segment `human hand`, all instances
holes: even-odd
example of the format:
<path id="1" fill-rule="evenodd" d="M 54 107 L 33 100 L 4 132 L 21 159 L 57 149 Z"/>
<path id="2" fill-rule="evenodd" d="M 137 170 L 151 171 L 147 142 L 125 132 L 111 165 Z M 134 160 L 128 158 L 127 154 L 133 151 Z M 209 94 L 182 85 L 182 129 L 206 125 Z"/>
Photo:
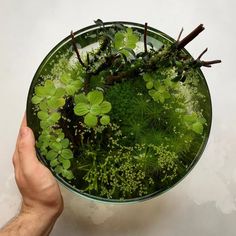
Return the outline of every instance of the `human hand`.
<path id="1" fill-rule="evenodd" d="M 15 171 L 15 176 L 16 182 L 21 193 L 23 199 L 22 204 L 21 213 L 30 215 L 37 218 L 50 221 L 55 221 L 61 213 L 63 209 L 63 201 L 59 187 L 55 179 L 49 170 L 44 166 L 40 163 L 36 156 L 35 145 L 35 140 L 34 135 L 31 129 L 27 126 L 26 119 L 24 116 L 21 126 L 17 141 L 16 148 L 13 157 L 13 163 Z"/>

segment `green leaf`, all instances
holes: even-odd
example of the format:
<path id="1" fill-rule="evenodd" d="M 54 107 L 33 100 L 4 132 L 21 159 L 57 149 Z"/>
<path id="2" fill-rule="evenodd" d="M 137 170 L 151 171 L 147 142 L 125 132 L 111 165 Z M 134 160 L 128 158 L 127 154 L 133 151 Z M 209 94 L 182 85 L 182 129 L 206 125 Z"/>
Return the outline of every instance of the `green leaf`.
<path id="1" fill-rule="evenodd" d="M 57 159 L 58 159 L 59 162 L 62 163 L 64 159 L 61 155 L 62 154 L 60 154 Z"/>
<path id="2" fill-rule="evenodd" d="M 145 73 L 143 76 L 144 81 L 148 82 L 153 80 L 153 76 L 149 73 Z"/>
<path id="3" fill-rule="evenodd" d="M 63 151 L 62 149 L 61 156 L 65 159 L 72 159 L 73 157 L 73 152 L 69 149 L 64 149 Z"/>
<path id="4" fill-rule="evenodd" d="M 43 99 L 43 98 L 36 95 L 34 96 L 33 96 L 31 100 L 33 104 L 39 104 Z"/>
<path id="5" fill-rule="evenodd" d="M 47 120 L 49 116 L 47 112 L 43 111 L 39 111 L 37 114 L 37 117 L 41 120 Z"/>
<path id="6" fill-rule="evenodd" d="M 57 88 L 55 93 L 54 97 L 58 98 L 62 98 L 65 94 L 65 92 L 64 88 Z"/>
<path id="7" fill-rule="evenodd" d="M 154 89 L 152 89 L 148 91 L 148 94 L 152 97 L 154 97 L 156 93 L 156 90 Z"/>
<path id="8" fill-rule="evenodd" d="M 125 48 L 134 49 L 136 46 L 137 41 L 138 43 L 139 38 L 137 34 L 133 32 L 132 28 L 127 28 L 125 33 L 120 31 L 115 34 L 114 45 L 114 47 L 118 50 L 123 49 L 121 48 Z M 125 54 L 129 54 L 129 52 L 122 52 Z"/>
<path id="9" fill-rule="evenodd" d="M 49 99 L 47 103 L 48 103 L 49 108 L 53 109 L 57 109 L 64 106 L 65 104 L 65 99 L 63 98 L 59 98 L 51 97 L 53 98 Z"/>
<path id="10" fill-rule="evenodd" d="M 126 39 L 127 37 L 126 44 L 128 48 L 130 48 L 134 49 L 136 46 L 136 44 L 138 41 L 139 40 L 138 35 L 133 32 L 132 28 L 127 28 Z"/>
<path id="11" fill-rule="evenodd" d="M 44 91 L 46 94 L 47 95 L 53 96 L 55 94 L 56 90 L 56 89 L 54 85 L 53 81 L 49 80 L 46 80 L 45 83 L 44 87 Z"/>
<path id="12" fill-rule="evenodd" d="M 103 115 L 100 119 L 101 124 L 104 125 L 108 125 L 110 122 L 110 116 L 106 115 Z"/>
<path id="13" fill-rule="evenodd" d="M 87 95 L 88 100 L 92 105 L 96 104 L 100 104 L 103 100 L 103 93 L 100 91 L 94 90 L 96 91 L 89 92 Z"/>
<path id="14" fill-rule="evenodd" d="M 55 112 L 51 114 L 49 118 L 49 119 L 55 123 L 61 118 L 61 114 L 57 112 Z"/>
<path id="15" fill-rule="evenodd" d="M 159 90 L 160 86 L 161 88 L 161 83 L 158 79 L 157 81 L 154 81 L 154 88 L 157 90 Z"/>
<path id="16" fill-rule="evenodd" d="M 152 81 L 148 81 L 146 84 L 146 88 L 148 89 L 152 89 L 153 87 L 153 82 Z"/>
<path id="17" fill-rule="evenodd" d="M 184 121 L 188 123 L 189 124 L 196 122 L 198 118 L 196 113 L 194 111 L 193 113 L 189 115 L 185 115 L 184 117 Z"/>
<path id="18" fill-rule="evenodd" d="M 63 130 L 56 130 L 58 131 L 54 133 L 57 135 L 57 139 L 61 140 L 64 139 L 65 135 L 62 131 Z"/>
<path id="19" fill-rule="evenodd" d="M 78 103 L 74 108 L 74 113 L 79 116 L 82 116 L 88 113 L 90 108 L 90 106 L 88 104 L 84 103 Z"/>
<path id="20" fill-rule="evenodd" d="M 100 114 L 101 112 L 101 107 L 97 104 L 93 105 L 92 105 L 90 109 L 90 113 L 93 115 L 95 115 L 95 116 Z"/>
<path id="21" fill-rule="evenodd" d="M 67 148 L 69 145 L 69 139 L 65 138 L 67 139 L 63 139 L 61 142 L 63 148 Z"/>
<path id="22" fill-rule="evenodd" d="M 40 86 L 36 86 L 35 89 L 35 94 L 40 97 L 44 97 L 47 96 L 47 92 L 45 88 L 46 87 Z"/>
<path id="23" fill-rule="evenodd" d="M 119 31 L 119 33 L 118 31 L 115 35 L 114 43 L 114 47 L 118 50 L 124 46 L 124 42 L 123 42 L 125 37 L 124 34 Z"/>
<path id="24" fill-rule="evenodd" d="M 85 124 L 89 127 L 95 127 L 97 124 L 97 117 L 89 113 L 85 116 L 84 120 Z"/>
<path id="25" fill-rule="evenodd" d="M 40 102 L 39 106 L 40 110 L 48 112 L 48 108 L 47 101 L 45 100 L 41 102 Z"/>
<path id="26" fill-rule="evenodd" d="M 88 103 L 88 100 L 86 96 L 84 95 L 86 94 L 80 93 L 82 94 L 75 95 L 74 98 L 76 104 L 81 103 Z"/>
<path id="27" fill-rule="evenodd" d="M 50 161 L 50 166 L 53 167 L 57 166 L 59 163 L 57 159 L 54 159 Z"/>
<path id="28" fill-rule="evenodd" d="M 103 114 L 108 113 L 111 109 L 112 107 L 110 102 L 105 101 L 103 102 L 102 102 L 100 106 L 101 110 L 102 115 Z"/>
<path id="29" fill-rule="evenodd" d="M 45 129 L 49 128 L 51 124 L 49 124 L 51 123 L 47 121 L 49 120 L 42 120 L 40 123 L 40 127 L 45 130 Z"/>
<path id="30" fill-rule="evenodd" d="M 72 85 L 77 89 L 75 90 L 78 90 L 82 88 L 83 84 L 83 82 L 82 81 L 77 79 L 78 80 L 74 80 L 71 84 Z"/>
<path id="31" fill-rule="evenodd" d="M 70 83 L 71 81 L 71 75 L 67 73 L 65 73 L 61 76 L 60 80 L 62 83 L 66 85 Z"/>
<path id="32" fill-rule="evenodd" d="M 122 51 L 120 52 L 127 56 L 129 56 L 130 53 L 135 59 L 136 57 L 136 55 L 133 49 L 127 48 L 125 47 L 123 48 L 119 51 Z"/>
<path id="33" fill-rule="evenodd" d="M 200 122 L 203 124 L 206 124 L 206 119 L 202 117 L 199 117 L 198 120 Z"/>
<path id="34" fill-rule="evenodd" d="M 64 169 L 62 172 L 62 176 L 68 179 L 69 180 L 73 179 L 74 177 L 73 173 L 71 172 L 73 171 L 67 170 Z"/>
<path id="35" fill-rule="evenodd" d="M 192 125 L 192 129 L 195 133 L 200 134 L 204 133 L 203 132 L 203 127 L 202 123 L 198 121 L 199 122 L 197 122 Z"/>
<path id="36" fill-rule="evenodd" d="M 46 159 L 51 161 L 51 160 L 55 159 L 58 155 L 58 153 L 53 150 L 50 150 L 46 155 Z"/>
<path id="37" fill-rule="evenodd" d="M 70 160 L 63 159 L 65 160 L 62 161 L 62 165 L 64 169 L 69 169 L 71 165 L 71 164 Z"/>
<path id="38" fill-rule="evenodd" d="M 67 85 L 65 89 L 67 94 L 72 96 L 73 95 L 75 94 L 76 90 L 76 88 L 72 85 Z"/>
<path id="39" fill-rule="evenodd" d="M 57 142 L 53 142 L 51 143 L 50 144 L 50 148 L 53 150 L 58 153 L 59 152 L 62 150 L 62 144 Z"/>
<path id="40" fill-rule="evenodd" d="M 57 174 L 61 174 L 63 170 L 63 167 L 61 165 L 57 165 L 55 169 L 54 170 Z"/>

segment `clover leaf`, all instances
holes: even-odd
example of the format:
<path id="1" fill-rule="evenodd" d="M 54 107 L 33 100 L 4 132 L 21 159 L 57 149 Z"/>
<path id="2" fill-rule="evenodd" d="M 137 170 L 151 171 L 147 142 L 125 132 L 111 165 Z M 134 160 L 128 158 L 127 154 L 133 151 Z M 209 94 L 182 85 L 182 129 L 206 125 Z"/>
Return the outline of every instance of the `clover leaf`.
<path id="1" fill-rule="evenodd" d="M 68 170 L 68 168 L 65 168 L 65 167 L 61 165 L 57 165 L 54 170 L 57 174 L 62 174 L 62 176 L 69 180 L 70 180 L 74 178 L 74 176 L 71 170 Z"/>
<path id="2" fill-rule="evenodd" d="M 185 124 L 186 124 L 188 128 L 198 134 L 202 134 L 204 129 L 204 124 L 205 126 L 206 120 L 202 117 L 197 114 L 198 113 L 193 112 L 192 114 L 186 115 L 184 117 Z"/>
<path id="3" fill-rule="evenodd" d="M 63 176 L 64 177 L 70 179 L 72 179 L 73 175 L 68 169 L 70 168 L 71 164 L 70 158 L 71 160 L 73 157 L 73 152 L 68 148 L 69 146 L 69 141 L 67 138 L 61 139 L 62 137 L 62 135 L 60 135 L 61 137 L 57 137 L 54 141 L 50 142 L 49 147 L 52 149 L 47 152 L 46 157 L 47 160 L 50 161 L 50 165 L 51 167 L 55 167 L 55 172 L 59 174 L 60 172 Z M 64 172 L 64 176 L 63 174 Z"/>
<path id="4" fill-rule="evenodd" d="M 41 120 L 40 123 L 41 128 L 45 129 L 52 126 L 56 124 L 57 121 L 61 118 L 61 114 L 57 112 L 54 112 L 50 114 L 46 113 L 48 112 L 43 111 L 39 111 L 37 114 L 38 118 Z"/>
<path id="5" fill-rule="evenodd" d="M 145 73 L 143 76 L 143 78 L 146 83 L 146 88 L 150 91 L 148 92 L 151 97 L 152 97 L 154 101 L 164 103 L 166 99 L 170 98 L 170 90 L 173 89 L 173 85 L 171 84 L 175 84 L 172 81 L 167 78 L 164 81 L 164 83 L 161 79 L 162 75 L 161 74 L 149 73 Z"/>
<path id="6" fill-rule="evenodd" d="M 62 83 L 66 92 L 66 94 L 72 96 L 82 88 L 83 84 L 83 83 L 80 78 L 81 77 L 77 77 L 80 79 L 76 79 L 72 78 L 71 74 L 67 73 L 64 73 L 60 78 L 60 80 Z"/>
<path id="7" fill-rule="evenodd" d="M 103 93 L 101 91 L 95 90 L 90 92 L 86 95 L 84 94 L 80 94 L 76 96 L 75 97 L 75 102 L 76 104 L 74 108 L 74 113 L 78 116 L 84 116 L 84 123 L 89 127 L 94 127 L 96 126 L 98 122 L 98 118 L 101 117 L 100 121 L 102 125 L 107 125 L 110 121 L 110 117 L 107 115 L 103 115 L 107 113 L 111 110 L 111 103 L 107 102 L 108 101 L 103 101 L 104 97 Z"/>
<path id="8" fill-rule="evenodd" d="M 120 51 L 121 52 L 126 56 L 129 56 L 130 53 L 133 54 L 132 49 L 135 49 L 137 43 L 139 39 L 139 36 L 135 33 L 133 32 L 132 28 L 127 28 L 126 31 L 119 31 L 115 34 L 114 43 L 114 47 L 115 49 Z"/>
<path id="9" fill-rule="evenodd" d="M 110 122 L 110 117 L 107 115 L 103 115 L 100 119 L 101 124 L 104 125 L 108 125 Z"/>
<path id="10" fill-rule="evenodd" d="M 152 89 L 154 84 L 154 79 L 152 74 L 150 73 L 145 73 L 143 76 L 143 78 L 146 83 L 146 88 L 148 89 Z"/>
<path id="11" fill-rule="evenodd" d="M 84 117 L 84 120 L 85 124 L 89 127 L 93 127 L 97 125 L 98 120 L 96 116 L 89 113 Z"/>
<path id="12" fill-rule="evenodd" d="M 89 92 L 87 96 L 88 101 L 93 105 L 96 104 L 100 104 L 103 100 L 103 93 L 100 91 L 94 90 L 96 91 Z"/>
<path id="13" fill-rule="evenodd" d="M 35 104 L 39 104 L 40 109 L 44 111 L 45 111 L 49 108 L 50 109 L 57 109 L 65 105 L 65 100 L 63 97 L 65 93 L 65 90 L 62 88 L 56 88 L 53 81 L 49 80 L 46 80 L 44 84 L 45 85 L 40 85 L 35 87 L 35 94 L 32 98 L 32 103 Z"/>

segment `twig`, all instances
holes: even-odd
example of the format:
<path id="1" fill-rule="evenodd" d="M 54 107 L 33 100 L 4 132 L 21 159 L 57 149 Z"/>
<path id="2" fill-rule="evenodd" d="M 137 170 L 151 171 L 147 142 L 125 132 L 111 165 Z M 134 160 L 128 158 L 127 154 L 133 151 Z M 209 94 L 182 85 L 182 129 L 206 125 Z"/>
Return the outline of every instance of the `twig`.
<path id="1" fill-rule="evenodd" d="M 85 66 L 85 65 L 81 59 L 78 49 L 76 45 L 75 39 L 73 31 L 71 31 L 72 44 L 75 51 L 78 59 L 80 63 L 84 68 Z"/>
<path id="2" fill-rule="evenodd" d="M 180 40 L 180 38 L 182 34 L 184 29 L 183 30 L 183 26 L 180 32 L 176 41 L 179 42 Z"/>
<path id="3" fill-rule="evenodd" d="M 207 48 L 198 56 L 197 60 L 200 60 L 203 55 L 207 52 L 208 48 Z"/>
<path id="4" fill-rule="evenodd" d="M 147 25 L 149 24 L 145 23 L 144 34 L 144 50 L 146 54 L 147 52 Z"/>
<path id="5" fill-rule="evenodd" d="M 190 42 L 200 33 L 205 29 L 203 26 L 203 24 L 200 24 L 199 26 L 195 28 L 192 32 L 183 39 L 181 41 L 177 41 L 176 44 L 176 46 L 177 50 L 181 50 L 182 49 Z"/>
<path id="6" fill-rule="evenodd" d="M 221 60 L 214 60 L 210 61 L 200 61 L 201 65 L 202 66 L 207 67 L 211 67 L 212 64 L 216 64 L 221 63 Z"/>

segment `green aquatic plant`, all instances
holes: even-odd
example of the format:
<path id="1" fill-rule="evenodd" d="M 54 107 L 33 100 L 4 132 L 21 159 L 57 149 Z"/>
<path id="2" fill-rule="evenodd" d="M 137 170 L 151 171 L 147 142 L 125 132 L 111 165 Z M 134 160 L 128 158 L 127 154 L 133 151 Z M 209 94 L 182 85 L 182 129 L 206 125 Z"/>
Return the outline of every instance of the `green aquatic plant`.
<path id="1" fill-rule="evenodd" d="M 64 89 L 62 88 L 56 88 L 56 87 L 53 81 L 49 80 L 46 80 L 43 85 L 39 85 L 35 87 L 35 94 L 32 98 L 32 103 L 35 104 L 39 104 L 39 106 L 40 110 L 45 111 L 46 111 L 49 109 L 55 110 L 65 105 L 65 100 L 63 97 L 65 93 Z"/>
<path id="2" fill-rule="evenodd" d="M 135 157 L 138 161 L 142 163 L 143 167 L 144 169 L 145 167 L 145 173 L 149 173 L 151 172 L 152 174 L 156 173 L 156 175 L 160 180 L 162 182 L 170 182 L 174 180 L 177 176 L 177 174 L 179 166 L 179 160 L 178 155 L 174 152 L 169 150 L 168 145 L 166 146 L 162 145 L 158 146 L 153 144 L 148 144 L 150 145 L 136 145 L 135 148 L 136 153 Z"/>
<path id="3" fill-rule="evenodd" d="M 82 94 L 78 95 L 75 99 L 76 104 L 74 108 L 74 111 L 77 116 L 84 116 L 84 123 L 89 127 L 93 127 L 97 125 L 98 121 L 98 117 L 100 118 L 99 120 L 102 125 L 106 125 L 110 123 L 110 118 L 108 115 L 104 115 L 109 112 L 110 112 L 111 108 L 111 103 L 106 101 L 102 101 L 104 100 L 103 92 L 95 90 L 90 92 L 86 95 Z"/>
<path id="4" fill-rule="evenodd" d="M 132 50 L 135 49 L 136 45 L 139 40 L 139 35 L 138 37 L 137 33 L 133 32 L 132 28 L 126 28 L 126 30 L 119 31 L 115 34 L 114 39 L 114 48 L 125 55 L 125 56 L 129 56 L 130 52 L 132 55 L 135 54 Z"/>
<path id="5" fill-rule="evenodd" d="M 133 158 L 132 148 L 121 147 L 119 150 L 113 150 L 113 147 L 108 153 L 104 154 L 104 162 L 97 163 L 96 157 L 97 156 L 93 155 L 93 164 L 91 169 L 87 173 L 84 177 L 84 179 L 88 186 L 87 189 L 89 193 L 98 195 L 102 197 L 111 198 L 131 198 L 137 196 L 142 196 L 148 193 L 148 188 L 152 186 L 154 182 L 152 178 L 146 175 L 143 164 L 142 162 L 138 162 Z"/>
<path id="6" fill-rule="evenodd" d="M 40 125 L 42 129 L 46 129 L 56 124 L 61 117 L 61 114 L 58 112 L 46 113 L 48 112 L 43 111 L 39 111 L 37 114 L 38 118 L 42 121 L 40 121 Z"/>
<path id="7" fill-rule="evenodd" d="M 198 113 L 193 112 L 192 114 L 187 115 L 186 114 L 183 118 L 185 122 L 189 129 L 193 130 L 195 133 L 202 134 L 203 132 L 204 126 L 206 123 L 206 119 L 202 117 L 200 117 L 196 114 Z"/>
<path id="8" fill-rule="evenodd" d="M 67 73 L 63 73 L 65 74 L 62 74 L 60 78 L 60 82 L 63 84 L 63 88 L 64 88 L 66 93 L 68 94 L 66 95 L 72 96 L 82 88 L 83 84 L 83 80 L 80 75 L 76 80 L 70 75 L 72 74 Z"/>

